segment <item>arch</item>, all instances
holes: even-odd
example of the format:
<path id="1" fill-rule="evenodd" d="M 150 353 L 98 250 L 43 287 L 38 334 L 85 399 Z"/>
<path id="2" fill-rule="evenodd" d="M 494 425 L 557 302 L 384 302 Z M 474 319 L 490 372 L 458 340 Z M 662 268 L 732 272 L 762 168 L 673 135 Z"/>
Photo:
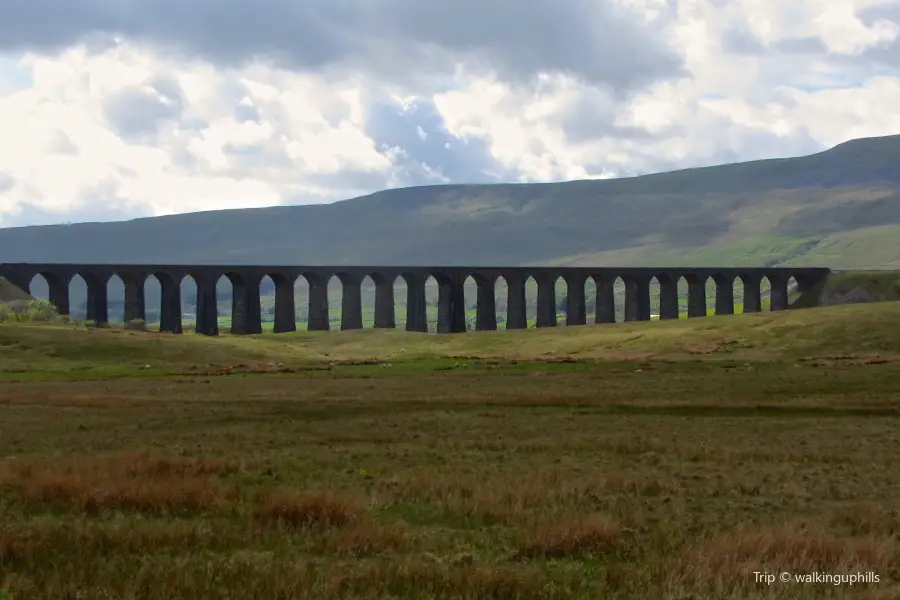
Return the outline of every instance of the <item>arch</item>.
<path id="1" fill-rule="evenodd" d="M 527 327 L 531 328 L 537 326 L 537 312 L 538 284 L 537 279 L 531 274 L 527 274 L 524 279 L 525 309 Z"/>
<path id="2" fill-rule="evenodd" d="M 237 335 L 258 334 L 262 332 L 262 322 L 260 292 L 261 275 L 242 272 L 236 270 L 223 272 L 216 281 L 217 297 L 227 296 L 228 283 L 231 284 L 231 314 L 230 333 Z"/>
<path id="3" fill-rule="evenodd" d="M 733 306 L 734 314 L 739 314 L 743 313 L 745 290 L 743 279 L 740 275 L 733 275 L 732 288 Z"/>
<path id="4" fill-rule="evenodd" d="M 142 273 L 130 270 L 121 270 L 115 272 L 111 278 L 120 280 L 122 284 L 121 292 L 116 288 L 110 287 L 109 292 L 111 299 L 118 298 L 121 293 L 121 307 L 122 323 L 127 327 L 145 328 L 146 322 L 145 280 Z"/>
<path id="5" fill-rule="evenodd" d="M 80 273 L 74 273 L 69 280 L 67 285 L 69 298 L 71 303 L 70 310 L 71 317 L 75 320 L 79 321 L 83 321 L 87 320 L 88 309 L 87 308 L 87 283 L 84 278 Z"/>
<path id="6" fill-rule="evenodd" d="M 376 323 L 383 328 L 392 328 L 394 312 L 393 301 L 394 296 L 392 285 L 388 279 L 377 273 L 365 273 L 360 280 L 361 310 L 362 315 L 361 322 L 361 328 L 376 328 Z M 382 319 L 377 319 L 376 303 L 381 305 L 383 302 L 384 306 L 379 306 L 382 312 Z M 376 280 L 381 281 L 380 289 Z M 379 288 L 383 297 L 379 298 Z"/>
<path id="7" fill-rule="evenodd" d="M 437 290 L 436 332 L 441 333 L 457 333 L 466 331 L 465 311 L 464 282 L 458 275 L 439 271 L 429 273 L 429 277 L 435 279 Z"/>
<path id="8" fill-rule="evenodd" d="M 650 292 L 649 288 L 650 276 L 632 273 L 625 273 L 621 277 L 625 284 L 625 294 L 624 321 L 649 321 L 651 312 Z"/>
<path id="9" fill-rule="evenodd" d="M 652 277 L 650 285 L 653 302 L 651 313 L 651 319 L 657 318 L 663 320 L 678 319 L 680 315 L 679 290 L 678 288 L 680 277 L 669 273 L 659 273 Z"/>
<path id="10" fill-rule="evenodd" d="M 567 327 L 587 324 L 587 297 L 586 286 L 588 277 L 580 272 L 570 272 L 565 274 L 557 280 L 556 293 L 557 299 L 557 312 Z"/>
<path id="11" fill-rule="evenodd" d="M 329 331 L 331 327 L 330 318 L 329 291 L 329 283 L 333 277 L 329 275 L 321 275 L 314 272 L 303 272 L 302 277 L 308 284 L 307 309 L 307 331 Z"/>
<path id="12" fill-rule="evenodd" d="M 788 301 L 787 286 L 787 277 L 777 272 L 768 271 L 761 279 L 760 289 L 762 298 L 761 309 L 765 311 L 777 311 L 786 310 Z"/>
<path id="13" fill-rule="evenodd" d="M 182 332 L 201 333 L 212 335 L 218 334 L 218 328 L 211 332 L 206 333 L 202 319 L 203 304 L 205 300 L 202 296 L 202 289 L 196 277 L 189 273 L 182 276 L 172 276 L 178 281 L 177 286 L 180 292 Z"/>
<path id="14" fill-rule="evenodd" d="M 712 275 L 711 279 L 714 286 L 714 315 L 730 315 L 735 313 L 735 296 L 734 294 L 735 280 L 738 279 L 734 274 L 720 272 Z"/>
<path id="15" fill-rule="evenodd" d="M 495 311 L 495 320 L 498 329 L 506 329 L 509 312 L 509 287 L 505 275 L 501 274 L 495 280 L 494 285 Z"/>
<path id="16" fill-rule="evenodd" d="M 165 271 L 155 271 L 148 274 L 144 279 L 145 309 L 148 323 L 158 323 L 158 328 L 160 332 L 180 334 L 183 330 L 182 317 L 182 308 L 181 277 Z"/>
<path id="17" fill-rule="evenodd" d="M 741 308 L 741 313 L 759 313 L 762 309 L 762 283 L 765 278 L 753 273 L 742 273 L 737 276 L 741 281 L 743 290 Z M 765 284 L 768 286 L 768 279 Z"/>
<path id="18" fill-rule="evenodd" d="M 36 299 L 47 301 L 53 303 L 50 299 L 50 283 L 49 279 L 53 277 L 52 274 L 45 272 L 37 272 L 32 275 L 27 284 L 27 288 L 23 290 Z"/>
<path id="19" fill-rule="evenodd" d="M 787 278 L 786 282 L 787 294 L 787 304 L 786 308 L 793 308 L 799 301 L 803 291 L 806 289 L 801 283 L 802 277 L 798 278 L 795 274 L 790 274 Z"/>
<path id="20" fill-rule="evenodd" d="M 275 333 L 293 332 L 297 330 L 296 284 L 298 278 L 289 274 L 277 272 L 270 272 L 263 275 L 260 284 L 260 293 L 263 294 L 263 290 L 267 289 L 267 282 L 271 283 L 271 290 L 267 296 L 271 296 L 270 304 L 266 302 L 271 324 L 271 330 Z"/>
<path id="21" fill-rule="evenodd" d="M 476 271 L 469 274 L 465 280 L 464 290 L 467 295 L 465 300 L 467 329 L 482 331 L 497 330 L 496 284 L 497 276 Z"/>
<path id="22" fill-rule="evenodd" d="M 104 325 L 108 323 L 108 308 L 107 285 L 108 277 L 88 270 L 84 270 L 74 274 L 69 284 L 69 296 L 78 302 L 74 317 L 99 325 Z"/>
<path id="23" fill-rule="evenodd" d="M 707 296 L 708 292 L 707 287 L 709 276 L 695 273 L 690 273 L 683 275 L 688 287 L 687 294 L 687 316 L 690 318 L 707 316 L 708 312 L 707 305 Z"/>
<path id="24" fill-rule="evenodd" d="M 412 272 L 401 272 L 399 276 L 402 280 L 401 296 L 401 300 L 403 308 L 402 315 L 398 315 L 398 322 L 402 321 L 405 330 L 411 332 L 428 332 L 428 305 L 426 288 L 427 278 Z"/>
<path id="25" fill-rule="evenodd" d="M 329 281 L 329 287 L 332 287 L 335 279 L 339 290 L 340 303 L 339 310 L 340 317 L 338 322 L 340 331 L 362 329 L 362 301 L 361 278 L 344 271 L 339 271 L 332 276 Z M 330 323 L 331 328 L 335 319 L 331 318 Z"/>
<path id="26" fill-rule="evenodd" d="M 619 301 L 624 297 L 625 283 L 619 275 L 605 275 L 595 274 L 590 278 L 593 283 L 594 294 L 586 300 L 586 307 L 594 316 L 594 324 L 614 324 L 617 320 L 617 313 L 621 312 L 618 307 L 623 303 Z"/>
<path id="27" fill-rule="evenodd" d="M 293 291 L 297 328 L 303 330 L 309 330 L 310 285 L 307 277 L 301 274 L 294 279 L 293 284 Z"/>
<path id="28" fill-rule="evenodd" d="M 537 284 L 536 296 L 535 327 L 555 327 L 558 322 L 557 301 L 558 295 L 557 290 L 557 286 L 559 282 L 559 276 L 554 272 L 541 272 L 535 273 L 534 278 Z"/>
<path id="29" fill-rule="evenodd" d="M 117 273 L 112 273 L 106 281 L 106 286 L 107 322 L 112 323 L 125 323 L 125 283 L 122 277 Z"/>
<path id="30" fill-rule="evenodd" d="M 266 331 L 270 332 L 274 331 L 275 317 L 275 301 L 276 289 L 274 280 L 268 273 L 264 273 L 260 278 L 259 283 L 260 321 L 260 325 L 261 331 Z"/>
<path id="31" fill-rule="evenodd" d="M 27 292 L 33 297 L 49 301 L 54 307 L 57 314 L 69 316 L 70 312 L 70 298 L 69 287 L 71 278 L 65 274 L 44 270 L 33 275 L 27 284 Z"/>

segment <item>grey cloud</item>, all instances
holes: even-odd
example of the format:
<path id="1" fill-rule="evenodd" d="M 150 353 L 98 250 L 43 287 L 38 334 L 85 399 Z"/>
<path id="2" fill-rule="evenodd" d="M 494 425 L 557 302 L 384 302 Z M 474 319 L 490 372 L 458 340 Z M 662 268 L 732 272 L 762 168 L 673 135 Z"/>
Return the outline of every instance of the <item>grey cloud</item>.
<path id="1" fill-rule="evenodd" d="M 900 67 L 900 37 L 887 46 L 872 48 L 855 58 L 854 62 L 876 63 L 893 67 Z M 895 0 L 868 7 L 860 11 L 857 16 L 869 27 L 879 20 L 886 20 L 900 25 L 900 1 Z"/>
<path id="2" fill-rule="evenodd" d="M 431 102 L 421 100 L 414 103 L 409 110 L 403 111 L 395 104 L 373 103 L 366 107 L 367 120 L 365 134 L 376 142 L 376 147 L 396 147 L 404 149 L 396 169 L 403 186 L 435 183 L 434 175 L 428 171 L 435 171 L 455 183 L 483 183 L 496 182 L 497 178 L 486 173 L 502 171 L 492 156 L 486 141 L 479 139 L 460 140 L 448 132 L 440 114 Z M 416 128 L 420 126 L 427 135 L 422 140 Z"/>
<path id="3" fill-rule="evenodd" d="M 526 79 L 541 71 L 569 72 L 593 82 L 627 90 L 653 79 L 681 74 L 681 63 L 658 34 L 609 0 L 557 0 L 553 2 L 522 2 L 518 0 L 458 0 L 451 2 L 412 0 L 258 0 L 252 5 L 236 0 L 101 0 L 5 0 L 0 3 L 0 50 L 54 50 L 86 38 L 103 42 L 110 33 L 178 49 L 185 53 L 229 65 L 265 56 L 288 68 L 323 69 L 327 67 L 365 69 L 402 83 L 416 77 L 438 77 L 451 73 L 461 57 L 506 79 Z"/>
<path id="4" fill-rule="evenodd" d="M 766 47 L 757 36 L 744 24 L 734 24 L 725 30 L 722 35 L 721 40 L 723 48 L 727 53 L 734 54 L 759 55 L 765 53 Z"/>
<path id="5" fill-rule="evenodd" d="M 111 127 L 121 136 L 128 139 L 143 139 L 154 136 L 166 121 L 178 119 L 184 110 L 184 104 L 182 91 L 178 83 L 173 78 L 159 76 L 148 81 L 144 86 L 128 89 L 108 98 L 103 105 L 104 116 Z"/>

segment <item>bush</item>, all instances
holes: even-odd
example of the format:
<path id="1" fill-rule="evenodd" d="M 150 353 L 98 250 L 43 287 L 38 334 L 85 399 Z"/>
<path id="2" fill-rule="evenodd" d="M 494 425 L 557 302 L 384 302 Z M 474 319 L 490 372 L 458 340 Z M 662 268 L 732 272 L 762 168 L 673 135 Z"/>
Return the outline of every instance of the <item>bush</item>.
<path id="1" fill-rule="evenodd" d="M 38 299 L 30 300 L 15 300 L 4 304 L 0 304 L 0 322 L 60 322 L 60 316 L 56 311 L 54 305 L 47 301 Z"/>

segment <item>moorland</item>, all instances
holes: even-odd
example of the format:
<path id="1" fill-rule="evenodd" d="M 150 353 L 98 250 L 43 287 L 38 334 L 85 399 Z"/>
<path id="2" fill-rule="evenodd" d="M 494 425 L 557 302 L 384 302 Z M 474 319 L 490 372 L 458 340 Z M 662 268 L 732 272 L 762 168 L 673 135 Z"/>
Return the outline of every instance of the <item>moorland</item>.
<path id="1" fill-rule="evenodd" d="M 7 323 L 0 325 L 0 586 L 10 598 L 248 599 L 331 598 L 872 598 L 895 598 L 900 558 L 899 472 L 895 465 L 900 379 L 900 303 L 886 302 L 674 321 L 439 335 L 372 330 L 208 338 L 66 324 Z M 753 573 L 875 573 L 878 584 L 763 583 Z"/>

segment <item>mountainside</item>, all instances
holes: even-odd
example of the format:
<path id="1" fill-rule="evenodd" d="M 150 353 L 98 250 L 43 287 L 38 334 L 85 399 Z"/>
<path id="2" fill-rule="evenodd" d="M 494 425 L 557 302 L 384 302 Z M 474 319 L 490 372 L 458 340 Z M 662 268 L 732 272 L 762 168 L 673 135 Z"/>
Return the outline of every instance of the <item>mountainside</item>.
<path id="1" fill-rule="evenodd" d="M 835 267 L 874 267 L 900 264 L 900 136 L 853 140 L 816 155 L 690 169 L 631 178 L 540 184 L 452 185 L 397 189 L 327 205 L 219 211 L 116 222 L 0 229 L 0 262 L 121 262 L 255 264 L 625 264 L 629 265 L 716 264 L 817 264 Z"/>

